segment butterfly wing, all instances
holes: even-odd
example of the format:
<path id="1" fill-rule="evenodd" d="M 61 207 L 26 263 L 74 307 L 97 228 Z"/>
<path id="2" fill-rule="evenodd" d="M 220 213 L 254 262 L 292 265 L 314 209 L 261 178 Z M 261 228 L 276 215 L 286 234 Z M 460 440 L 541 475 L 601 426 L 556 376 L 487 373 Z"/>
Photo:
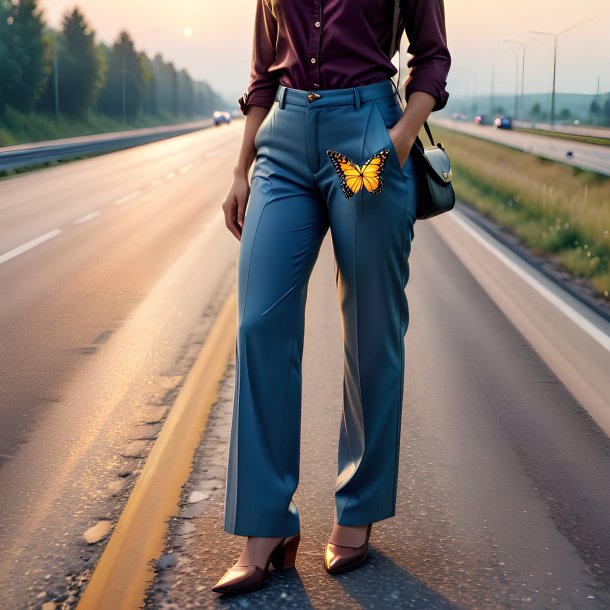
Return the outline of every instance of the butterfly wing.
<path id="1" fill-rule="evenodd" d="M 336 151 L 328 149 L 327 153 L 332 162 L 335 169 L 340 180 L 342 190 L 346 198 L 350 198 L 362 187 L 364 179 L 363 174 L 359 166 L 351 161 L 348 157 Z"/>
<path id="2" fill-rule="evenodd" d="M 383 189 L 383 184 L 381 175 L 390 151 L 386 148 L 374 154 L 363 164 L 362 171 L 362 178 L 364 186 L 367 190 L 373 194 L 379 194 Z"/>

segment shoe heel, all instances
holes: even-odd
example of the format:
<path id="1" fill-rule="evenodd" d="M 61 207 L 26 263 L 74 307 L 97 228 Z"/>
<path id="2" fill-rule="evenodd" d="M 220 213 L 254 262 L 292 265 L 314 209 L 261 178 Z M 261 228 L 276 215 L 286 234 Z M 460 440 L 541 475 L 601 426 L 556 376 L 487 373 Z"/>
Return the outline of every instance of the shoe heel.
<path id="1" fill-rule="evenodd" d="M 280 547 L 271 558 L 271 562 L 276 570 L 284 570 L 295 566 L 297 551 L 300 540 L 300 534 Z"/>

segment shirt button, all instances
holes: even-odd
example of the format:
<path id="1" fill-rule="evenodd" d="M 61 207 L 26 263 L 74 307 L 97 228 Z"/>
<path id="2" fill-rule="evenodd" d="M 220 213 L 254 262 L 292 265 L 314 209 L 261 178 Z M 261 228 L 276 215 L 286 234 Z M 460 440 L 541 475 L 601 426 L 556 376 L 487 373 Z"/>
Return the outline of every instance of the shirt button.
<path id="1" fill-rule="evenodd" d="M 316 21 L 314 25 L 315 25 L 315 27 L 319 28 L 320 26 L 320 21 Z"/>
<path id="2" fill-rule="evenodd" d="M 316 62 L 316 61 L 315 57 L 312 57 L 310 61 L 311 61 L 312 64 L 315 64 Z"/>

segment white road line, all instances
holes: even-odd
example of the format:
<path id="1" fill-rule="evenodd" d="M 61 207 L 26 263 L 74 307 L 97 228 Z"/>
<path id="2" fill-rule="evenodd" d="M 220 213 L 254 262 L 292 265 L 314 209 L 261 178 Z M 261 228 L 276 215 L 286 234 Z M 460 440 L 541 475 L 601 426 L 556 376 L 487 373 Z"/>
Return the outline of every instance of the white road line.
<path id="1" fill-rule="evenodd" d="M 191 169 L 193 168 L 193 163 L 190 163 L 179 169 L 180 174 L 183 174 L 187 172 Z"/>
<path id="2" fill-rule="evenodd" d="M 162 185 L 162 181 L 158 179 L 156 180 L 154 180 L 151 184 L 152 188 L 157 188 Z"/>
<path id="3" fill-rule="evenodd" d="M 482 245 L 529 285 L 552 304 L 605 349 L 610 352 L 610 337 L 589 320 L 541 283 L 532 274 L 505 255 L 501 250 L 472 227 L 470 223 L 458 214 L 454 214 L 453 219 Z"/>
<path id="4" fill-rule="evenodd" d="M 205 157 L 207 158 L 215 156 L 219 154 L 220 154 L 221 151 L 216 150 L 206 154 Z"/>
<path id="5" fill-rule="evenodd" d="M 137 190 L 137 191 L 132 192 L 114 202 L 114 205 L 121 205 L 129 202 L 135 199 L 141 195 L 142 191 L 141 190 Z"/>
<path id="6" fill-rule="evenodd" d="M 86 222 L 93 219 L 97 217 L 102 213 L 98 210 L 90 213 L 78 219 L 73 221 L 73 224 L 78 224 Z"/>
<path id="7" fill-rule="evenodd" d="M 61 229 L 54 229 L 21 245 L 16 247 L 0 256 L 0 264 L 4 263 L 14 258 L 59 235 L 63 233 Z"/>
<path id="8" fill-rule="evenodd" d="M 164 178 L 165 180 L 169 180 L 173 179 L 176 175 L 175 172 L 171 172 L 167 174 L 166 174 Z"/>

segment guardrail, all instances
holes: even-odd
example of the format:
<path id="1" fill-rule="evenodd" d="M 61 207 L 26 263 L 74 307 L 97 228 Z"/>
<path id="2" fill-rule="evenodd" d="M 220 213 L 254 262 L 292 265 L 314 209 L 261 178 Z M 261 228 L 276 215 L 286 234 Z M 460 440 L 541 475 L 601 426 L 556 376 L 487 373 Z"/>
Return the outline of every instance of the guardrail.
<path id="1" fill-rule="evenodd" d="M 541 121 L 525 120 L 513 120 L 513 125 L 526 128 L 561 133 L 591 137 L 610 139 L 610 128 L 604 127 L 584 126 L 565 123 L 557 123 L 554 125 Z"/>
<path id="2" fill-rule="evenodd" d="M 72 159 L 79 156 L 106 153 L 181 135 L 214 126 L 213 118 L 197 121 L 176 125 L 139 129 L 41 142 L 30 144 L 0 148 L 0 172 L 12 169 L 21 169 L 35 165 Z"/>

